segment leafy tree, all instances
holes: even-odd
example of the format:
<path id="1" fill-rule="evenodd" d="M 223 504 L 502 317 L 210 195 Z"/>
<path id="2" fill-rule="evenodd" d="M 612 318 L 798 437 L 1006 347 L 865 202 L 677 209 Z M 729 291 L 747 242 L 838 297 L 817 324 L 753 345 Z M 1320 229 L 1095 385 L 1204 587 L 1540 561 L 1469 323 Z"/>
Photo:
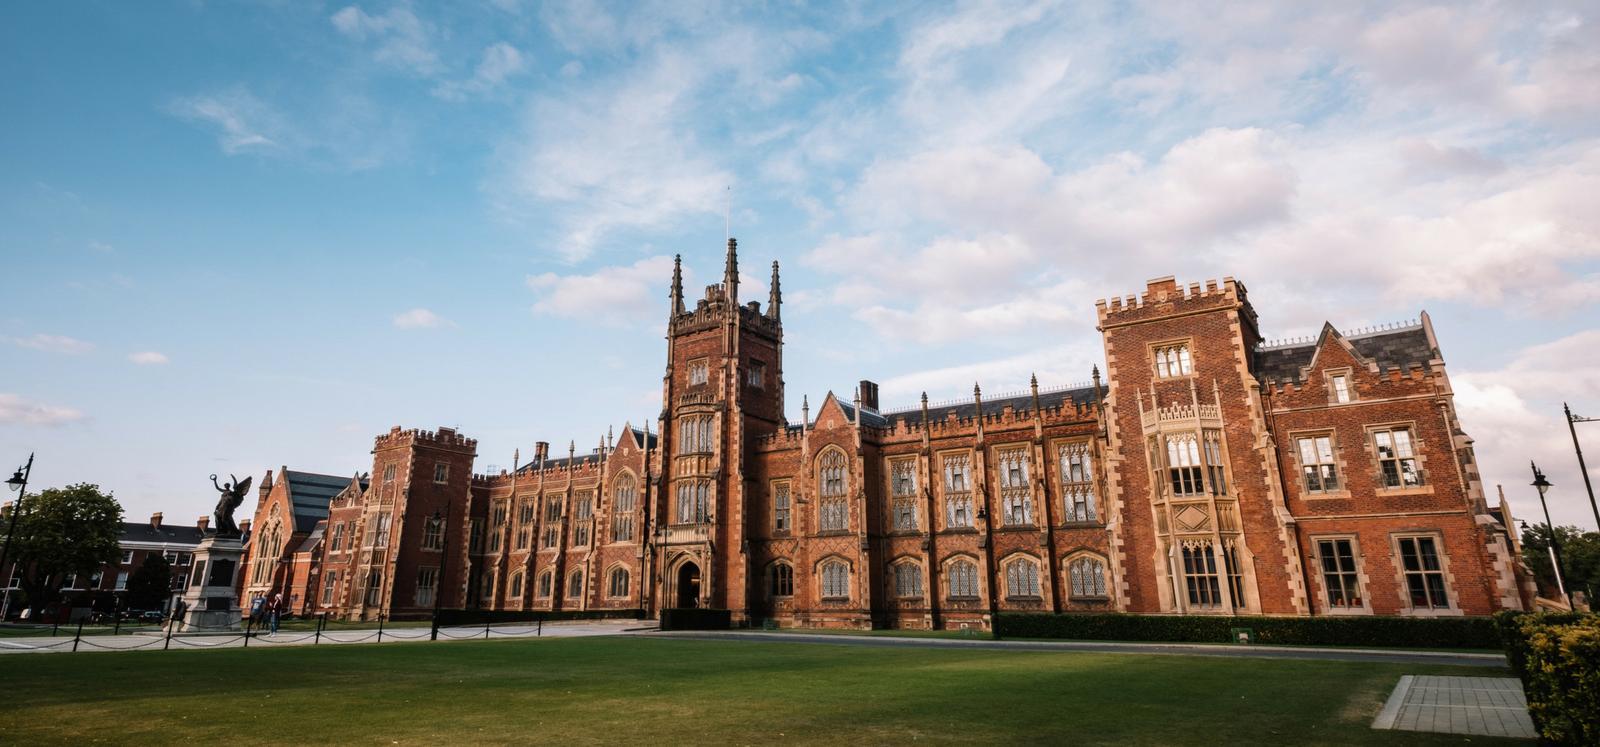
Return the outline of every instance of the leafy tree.
<path id="1" fill-rule="evenodd" d="M 58 591 L 49 579 L 66 573 L 91 574 L 101 566 L 118 558 L 123 512 L 119 504 L 95 484 L 82 483 L 60 488 L 50 488 L 21 499 L 14 540 L 10 553 L 24 572 L 20 583 L 35 614 L 56 598 Z"/>
<path id="2" fill-rule="evenodd" d="M 1569 591 L 1583 591 L 1593 605 L 1597 600 L 1597 594 L 1600 590 L 1600 532 L 1585 531 L 1576 526 L 1557 526 L 1556 531 L 1564 563 L 1563 581 Z M 1524 560 L 1534 574 L 1544 595 L 1553 598 L 1559 594 L 1549 550 L 1549 531 L 1546 524 L 1526 525 L 1522 534 Z"/>
<path id="3" fill-rule="evenodd" d="M 171 566 L 162 554 L 153 552 L 147 554 L 140 567 L 133 572 L 127 582 L 127 608 L 148 610 L 160 608 L 169 595 L 172 576 Z"/>

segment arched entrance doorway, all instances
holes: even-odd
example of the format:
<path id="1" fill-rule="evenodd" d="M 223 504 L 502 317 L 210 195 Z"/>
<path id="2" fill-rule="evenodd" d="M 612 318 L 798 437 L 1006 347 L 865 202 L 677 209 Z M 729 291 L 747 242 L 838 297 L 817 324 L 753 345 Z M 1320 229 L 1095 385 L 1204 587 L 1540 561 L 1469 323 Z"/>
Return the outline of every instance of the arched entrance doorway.
<path id="1" fill-rule="evenodd" d="M 684 562 L 679 568 L 677 576 L 677 608 L 695 608 L 699 606 L 701 582 L 700 568 L 693 562 Z"/>

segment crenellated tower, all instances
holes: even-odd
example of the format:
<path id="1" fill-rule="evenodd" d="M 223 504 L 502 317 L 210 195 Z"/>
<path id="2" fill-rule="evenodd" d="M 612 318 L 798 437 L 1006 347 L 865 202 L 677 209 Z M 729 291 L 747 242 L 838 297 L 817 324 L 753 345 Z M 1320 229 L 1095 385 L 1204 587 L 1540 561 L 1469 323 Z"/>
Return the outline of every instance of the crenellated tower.
<path id="1" fill-rule="evenodd" d="M 686 308 L 682 286 L 681 260 L 675 261 L 668 328 L 668 363 L 663 382 L 661 501 L 656 519 L 665 529 L 659 544 L 662 598 L 665 606 L 691 605 L 745 608 L 744 524 L 750 486 L 745 484 L 747 455 L 754 440 L 777 432 L 786 425 L 783 409 L 782 337 L 778 267 L 775 261 L 767 310 L 757 301 L 740 304 L 737 240 L 728 239 L 722 282 L 708 286 L 692 308 Z"/>

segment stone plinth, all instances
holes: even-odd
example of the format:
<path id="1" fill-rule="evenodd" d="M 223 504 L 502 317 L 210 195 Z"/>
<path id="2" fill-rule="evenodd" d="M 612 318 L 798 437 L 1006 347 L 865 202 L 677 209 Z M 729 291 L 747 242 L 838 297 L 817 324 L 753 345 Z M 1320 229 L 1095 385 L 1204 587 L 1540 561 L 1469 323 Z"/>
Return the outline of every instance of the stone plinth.
<path id="1" fill-rule="evenodd" d="M 189 630 L 200 632 L 240 629 L 241 611 L 238 605 L 235 581 L 244 549 L 240 538 L 210 535 L 204 538 L 194 551 L 193 574 L 182 598 L 188 606 L 186 621 Z"/>

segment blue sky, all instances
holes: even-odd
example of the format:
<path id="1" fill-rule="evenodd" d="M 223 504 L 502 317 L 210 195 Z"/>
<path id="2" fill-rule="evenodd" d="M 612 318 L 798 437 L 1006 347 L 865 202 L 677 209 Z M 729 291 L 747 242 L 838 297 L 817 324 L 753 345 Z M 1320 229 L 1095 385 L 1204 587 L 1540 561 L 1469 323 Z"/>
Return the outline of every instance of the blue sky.
<path id="1" fill-rule="evenodd" d="M 504 465 L 538 439 L 591 449 L 608 427 L 657 413 L 670 256 L 684 254 L 691 294 L 719 276 L 726 219 L 741 242 L 746 297 L 765 298 L 769 261 L 783 262 L 789 409 L 867 377 L 881 382 L 886 405 L 964 395 L 976 379 L 990 391 L 1081 381 L 1102 357 L 1092 304 L 1169 273 L 1186 282 L 1231 275 L 1248 284 L 1269 338 L 1315 334 L 1324 318 L 1345 329 L 1431 314 L 1488 484 L 1506 483 L 1521 515 L 1532 518 L 1525 462 L 1537 458 L 1552 476 L 1558 521 L 1590 523 L 1558 404 L 1600 416 L 1600 210 L 1600 16 L 1589 4 L 1340 4 L 1330 8 L 1194 3 L 823 4 L 799 7 L 675 3 L 542 5 L 504 0 L 480 3 L 11 3 L 0 10 L 0 246 L 7 281 L 0 321 L 0 456 L 39 452 L 36 485 L 92 480 L 114 491 L 135 518 L 157 509 L 182 522 L 210 508 L 209 473 L 258 474 L 279 466 L 343 474 L 369 468 L 370 437 L 391 427 L 457 426 L 480 440 L 479 466 Z"/>

